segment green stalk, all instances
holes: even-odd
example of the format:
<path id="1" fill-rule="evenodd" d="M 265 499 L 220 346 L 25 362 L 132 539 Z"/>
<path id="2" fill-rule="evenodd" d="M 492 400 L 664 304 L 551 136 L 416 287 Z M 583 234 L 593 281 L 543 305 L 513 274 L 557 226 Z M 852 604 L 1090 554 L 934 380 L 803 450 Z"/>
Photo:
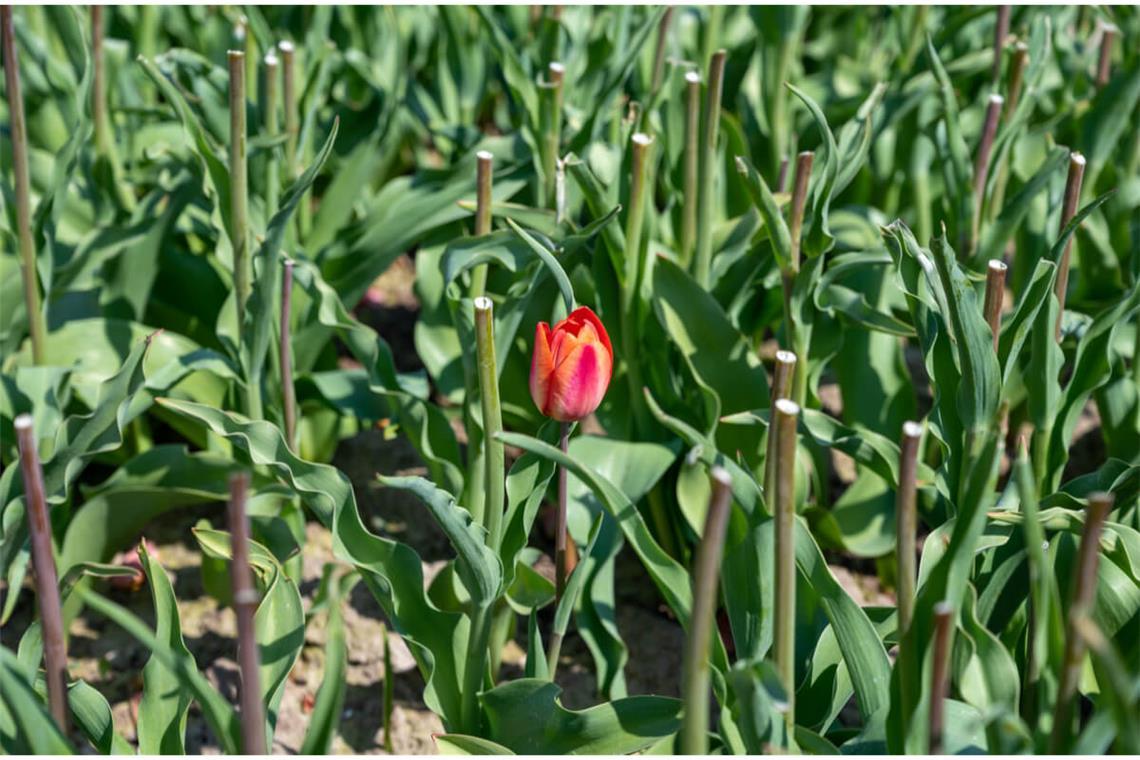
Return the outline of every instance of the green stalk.
<path id="1" fill-rule="evenodd" d="M 914 612 L 916 581 L 916 541 L 917 525 L 916 506 L 918 450 L 923 430 L 921 424 L 913 421 L 903 423 L 899 460 L 899 486 L 896 496 L 897 542 L 896 551 L 898 570 L 897 593 L 898 625 L 898 637 L 901 648 L 906 631 L 910 628 Z M 899 661 L 906 663 L 907 659 L 900 654 Z M 911 683 L 908 679 L 902 683 Z"/>
<path id="2" fill-rule="evenodd" d="M 567 494 L 568 476 L 566 468 L 560 466 L 558 474 L 558 488 L 557 519 L 555 541 L 556 605 L 560 603 L 570 574 L 568 549 L 567 516 L 568 498 Z M 561 422 L 560 449 L 564 454 L 568 454 L 569 438 L 571 430 L 571 422 Z M 556 648 L 560 644 L 561 636 L 558 641 L 551 640 L 552 652 L 556 652 Z M 551 664 L 557 665 L 556 653 Z"/>
<path id="3" fill-rule="evenodd" d="M 793 735 L 795 724 L 795 621 L 796 608 L 794 524 L 795 518 L 795 475 L 796 429 L 801 407 L 790 399 L 780 399 L 774 403 L 774 426 L 777 438 L 776 447 L 776 484 L 774 506 L 775 552 L 774 652 L 776 669 L 787 698 L 785 718 L 789 737 Z"/>
<path id="4" fill-rule="evenodd" d="M 1004 298 L 1004 292 L 1005 280 L 1008 267 L 1003 261 L 993 259 L 988 262 L 986 283 L 984 297 L 983 314 L 991 330 L 993 347 L 996 354 L 998 350 L 1002 309 Z"/>
<path id="5" fill-rule="evenodd" d="M 1024 440 L 1021 440 L 1013 474 L 1019 492 L 1028 568 L 1028 586 L 1030 590 L 1026 661 L 1022 702 L 1022 715 L 1028 725 L 1035 726 L 1040 708 L 1039 701 L 1041 677 L 1045 669 L 1048 651 L 1047 637 L 1048 623 L 1050 616 L 1050 596 L 1046 578 L 1050 566 L 1045 555 L 1046 538 L 1038 518 L 1038 502 L 1035 481 Z"/>
<path id="6" fill-rule="evenodd" d="M 930 9 L 929 5 L 922 5 L 914 8 L 914 16 L 907 44 L 900 60 L 900 70 L 904 73 L 909 72 L 914 62 L 916 56 L 925 38 L 926 24 Z"/>
<path id="7" fill-rule="evenodd" d="M 690 269 L 694 251 L 697 224 L 699 148 L 700 100 L 701 82 L 699 72 L 690 71 L 685 74 L 686 92 L 685 106 L 686 110 L 685 121 L 683 164 L 683 198 L 680 249 L 680 263 L 686 270 Z"/>
<path id="8" fill-rule="evenodd" d="M 96 151 L 100 154 L 107 155 L 110 143 L 110 132 L 106 106 L 106 75 L 103 48 L 104 29 L 103 14 L 103 5 L 92 5 L 90 10 L 92 42 L 91 47 L 92 85 L 92 116 Z"/>
<path id="9" fill-rule="evenodd" d="M 229 164 L 231 187 L 231 226 L 230 235 L 233 248 L 233 262 L 239 332 L 244 320 L 245 303 L 251 290 L 250 275 L 248 219 L 247 210 L 248 202 L 245 53 L 231 49 L 228 53 L 230 88 L 229 93 L 230 127 Z"/>
<path id="10" fill-rule="evenodd" d="M 280 362 L 284 424 L 286 441 L 291 450 L 297 451 L 298 444 L 296 436 L 296 398 L 294 385 L 291 340 L 291 302 L 294 262 L 287 259 L 284 264 L 281 298 L 281 306 L 279 332 L 280 336 L 279 358 Z"/>
<path id="11" fill-rule="evenodd" d="M 953 608 L 944 600 L 934 607 L 933 668 L 929 709 L 929 754 L 942 754 L 943 746 L 944 704 L 948 690 L 949 663 L 954 617 Z"/>
<path id="12" fill-rule="evenodd" d="M 771 97 L 770 121 L 771 137 L 771 161 L 769 165 L 769 172 L 789 151 L 787 104 L 788 92 L 785 84 L 788 80 L 789 71 L 796 52 L 797 32 L 781 35 L 777 48 L 774 77 L 770 83 L 772 88 Z"/>
<path id="13" fill-rule="evenodd" d="M 726 50 L 717 50 L 710 60 L 701 157 L 699 168 L 698 214 L 694 270 L 694 278 L 702 288 L 708 288 L 712 254 L 713 211 L 717 156 L 717 143 L 726 56 Z"/>
<path id="14" fill-rule="evenodd" d="M 777 400 L 790 398 L 797 359 L 796 353 L 780 349 L 776 353 L 770 397 L 772 403 L 770 407 L 769 424 L 766 436 L 765 448 L 766 452 L 763 487 L 766 500 L 770 509 L 774 507 L 774 494 L 776 487 L 776 466 L 777 462 L 774 405 Z"/>
<path id="15" fill-rule="evenodd" d="M 792 311 L 792 299 L 795 279 L 800 269 L 802 230 L 809 184 L 813 164 L 814 154 L 810 151 L 804 151 L 797 155 L 796 171 L 791 202 L 791 214 L 789 229 L 791 244 L 788 267 L 782 274 L 784 318 L 788 344 L 799 356 L 806 357 L 808 353 L 800 327 Z M 807 379 L 806 361 L 797 364 L 793 380 L 791 399 L 802 405 L 806 399 Z"/>
<path id="16" fill-rule="evenodd" d="M 489 298 L 482 296 L 474 300 L 477 367 L 484 432 L 483 436 L 485 469 L 485 482 L 484 525 L 487 530 L 487 545 L 497 552 L 501 538 L 501 523 L 503 512 L 505 481 L 504 452 L 503 444 L 497 439 L 497 434 L 502 431 L 502 422 L 494 339 L 493 304 Z"/>
<path id="17" fill-rule="evenodd" d="M 265 69 L 264 76 L 264 88 L 262 104 L 266 137 L 274 138 L 279 134 L 278 119 L 278 57 L 271 49 L 263 59 Z M 269 152 L 266 162 L 266 220 L 268 221 L 277 210 L 279 205 L 280 181 L 279 148 L 274 148 Z"/>
<path id="18" fill-rule="evenodd" d="M 255 630 L 255 616 L 260 597 L 254 585 L 249 559 L 249 523 L 246 511 L 246 503 L 249 486 L 249 474 L 242 472 L 230 478 L 230 501 L 228 513 L 231 538 L 231 579 L 233 595 L 233 606 L 237 621 L 238 661 L 241 679 L 240 696 L 240 715 L 243 753 L 249 755 L 262 755 L 266 753 L 265 721 L 260 686 L 260 659 Z"/>
<path id="19" fill-rule="evenodd" d="M 20 414 L 13 422 L 18 443 L 20 468 L 23 480 L 36 593 L 43 640 L 43 655 L 50 712 L 61 732 L 68 733 L 67 657 L 58 580 L 53 549 L 51 521 L 45 496 L 45 489 L 33 418 L 28 414 Z"/>
<path id="20" fill-rule="evenodd" d="M 1073 729 L 1072 713 L 1086 650 L 1084 642 L 1077 629 L 1079 619 L 1092 615 L 1094 603 L 1100 551 L 1099 546 L 1103 525 L 1113 505 L 1113 495 L 1099 492 L 1089 495 L 1083 531 L 1078 553 L 1076 574 L 1071 594 L 1065 638 L 1064 658 L 1059 679 L 1060 684 L 1055 705 L 1052 734 L 1050 738 L 1049 753 L 1056 754 L 1071 750 L 1070 742 Z"/>
<path id="21" fill-rule="evenodd" d="M 476 736 L 480 734 L 480 719 L 478 695 L 482 690 L 488 654 L 488 643 L 491 623 L 488 606 L 481 605 L 474 608 L 471 614 L 463 678 L 461 717 L 462 732 Z"/>
<path id="22" fill-rule="evenodd" d="M 554 208 L 556 197 L 556 164 L 559 154 L 561 135 L 561 114 L 565 66 L 558 62 L 551 62 L 548 66 L 548 82 L 540 89 L 543 96 L 540 117 L 541 144 L 540 157 L 542 163 L 541 192 L 541 205 L 545 208 Z"/>
<path id="23" fill-rule="evenodd" d="M 299 130 L 299 115 L 295 79 L 295 51 L 293 43 L 289 41 L 281 41 L 278 46 L 281 55 L 282 73 L 282 89 L 284 116 L 284 124 L 286 137 L 285 146 L 285 169 L 286 179 L 291 182 L 295 179 L 297 172 L 297 149 Z"/>
<path id="24" fill-rule="evenodd" d="M 659 23 L 654 60 L 651 84 L 651 93 L 656 93 L 660 88 L 663 80 L 666 48 L 668 40 L 668 33 L 671 23 L 673 14 L 675 9 L 671 5 L 664 13 Z"/>
<path id="25" fill-rule="evenodd" d="M 715 615 L 718 604 L 718 588 L 720 567 L 731 503 L 731 477 L 725 469 L 716 466 L 711 472 L 712 490 L 702 538 L 698 546 L 693 568 L 693 608 L 683 657 L 682 690 L 684 705 L 681 732 L 681 750 L 683 754 L 704 755 L 708 753 L 709 705 L 709 653 L 714 631 Z"/>
<path id="26" fill-rule="evenodd" d="M 492 216 L 493 156 L 486 150 L 477 152 L 476 207 L 474 233 L 477 237 L 489 234 L 491 230 Z M 471 296 L 477 299 L 485 294 L 487 274 L 487 264 L 481 264 L 472 271 Z"/>
<path id="27" fill-rule="evenodd" d="M 625 230 L 625 250 L 623 280 L 621 294 L 621 319 L 622 343 L 635 421 L 638 429 L 643 433 L 651 426 L 642 397 L 643 386 L 639 353 L 638 314 L 639 302 L 638 298 L 643 272 L 642 240 L 646 207 L 649 194 L 648 179 L 649 153 L 654 139 L 642 133 L 635 133 L 631 139 L 631 172 L 629 206 Z"/>
<path id="28" fill-rule="evenodd" d="M 46 324 L 36 266 L 36 249 L 31 229 L 31 199 L 29 175 L 27 132 L 14 35 L 12 6 L 1 6 L 0 11 L 0 39 L 2 43 L 6 90 L 9 111 L 18 243 L 25 304 L 27 313 L 33 363 L 40 366 L 45 363 Z"/>
<path id="29" fill-rule="evenodd" d="M 1070 162 L 1065 191 L 1058 235 L 1073 218 L 1077 210 L 1086 163 L 1085 157 L 1080 152 L 1073 152 L 1070 156 Z M 1055 285 L 1055 294 L 1059 303 L 1055 332 L 1056 339 L 1060 341 L 1062 319 L 1064 310 L 1069 273 L 1071 252 L 1075 238 L 1075 234 L 1070 237 L 1065 246 L 1059 263 Z"/>

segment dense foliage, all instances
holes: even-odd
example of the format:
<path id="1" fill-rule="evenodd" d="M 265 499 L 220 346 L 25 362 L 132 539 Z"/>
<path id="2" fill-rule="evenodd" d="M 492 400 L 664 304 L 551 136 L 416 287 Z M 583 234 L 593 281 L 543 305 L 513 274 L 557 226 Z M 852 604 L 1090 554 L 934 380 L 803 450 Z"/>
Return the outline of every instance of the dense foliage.
<path id="1" fill-rule="evenodd" d="M 137 718 L 138 751 L 182 753 L 192 703 L 228 753 L 271 743 L 285 683 L 314 618 L 327 627 L 329 660 L 303 750 L 327 753 L 338 727 L 347 654 L 341 604 L 362 581 L 415 658 L 444 751 L 463 753 L 767 752 L 1140 752 L 1140 17 L 1135 8 L 301 7 L 6 8 L 0 280 L 0 621 L 36 603 L 38 621 L 0 645 L 0 747 L 6 752 L 132 751 L 96 687 L 68 678 L 65 704 L 53 704 L 53 617 L 96 615 L 125 630 L 148 651 Z M 174 586 L 140 537 L 144 526 L 208 501 L 219 517 L 190 536 L 216 574 L 211 592 L 248 624 L 240 711 L 206 679 L 184 641 Z M 383 489 L 411 491 L 450 542 L 454 555 L 428 585 L 416 550 L 362 520 L 353 483 L 331 463 L 340 441 L 379 425 L 413 445 L 427 477 L 381 477 Z M 624 668 L 631 654 L 615 622 L 615 565 L 621 552 L 634 554 L 687 638 L 679 698 L 628 693 Z M 414 348 L 404 356 L 360 316 L 374 282 L 407 253 L 415 266 Z M 559 646 L 578 635 L 593 657 L 597 706 L 573 711 L 559 703 Z M 307 610 L 297 585 L 309 521 L 331 530 L 335 557 Z M 876 576 L 898 604 L 862 605 L 829 569 L 841 564 Z M 108 587 L 139 575 L 153 600 L 153 626 L 117 603 Z M 527 649 L 524 678 L 505 678 L 498 659 L 512 637 Z M 547 502 L 560 516 L 553 549 L 535 524 Z M 46 549 L 37 549 L 37 502 L 47 504 Z M 246 509 L 251 540 L 230 542 Z M 555 579 L 537 570 L 544 552 L 554 556 Z M 111 558 L 139 546 L 133 569 Z"/>

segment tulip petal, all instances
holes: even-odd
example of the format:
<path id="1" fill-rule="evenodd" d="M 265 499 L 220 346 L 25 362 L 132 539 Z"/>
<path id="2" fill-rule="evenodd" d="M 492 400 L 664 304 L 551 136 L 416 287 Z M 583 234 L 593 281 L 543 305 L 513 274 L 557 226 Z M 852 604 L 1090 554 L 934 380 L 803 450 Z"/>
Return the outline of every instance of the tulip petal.
<path id="1" fill-rule="evenodd" d="M 529 382 L 529 387 L 532 398 L 537 408 L 545 415 L 549 393 L 549 382 L 555 368 L 554 355 L 551 349 L 551 330 L 549 324 L 541 321 L 536 327 L 535 343 Z"/>
<path id="2" fill-rule="evenodd" d="M 594 411 L 600 403 L 608 386 L 612 369 L 612 362 L 602 343 L 581 343 L 558 366 L 549 380 L 547 406 L 543 412 L 558 421 L 569 421 L 580 420 Z"/>

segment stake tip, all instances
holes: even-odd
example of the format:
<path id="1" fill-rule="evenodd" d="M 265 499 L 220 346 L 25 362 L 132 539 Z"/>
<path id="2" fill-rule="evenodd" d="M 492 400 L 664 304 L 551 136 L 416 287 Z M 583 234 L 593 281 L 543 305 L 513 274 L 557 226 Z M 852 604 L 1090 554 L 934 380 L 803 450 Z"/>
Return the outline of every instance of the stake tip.
<path id="1" fill-rule="evenodd" d="M 271 49 L 265 56 L 263 60 L 264 65 L 268 67 L 275 67 L 279 64 L 279 60 L 275 53 Z"/>
<path id="2" fill-rule="evenodd" d="M 227 56 L 230 61 L 235 61 L 244 60 L 245 52 L 241 50 L 229 49 L 227 52 Z"/>
<path id="3" fill-rule="evenodd" d="M 1075 151 L 1070 154 L 1070 160 L 1071 164 L 1078 166 L 1083 168 L 1086 163 L 1086 159 L 1082 153 L 1078 151 Z"/>
<path id="4" fill-rule="evenodd" d="M 637 146 L 647 147 L 653 142 L 653 138 L 647 134 L 640 132 L 633 134 L 631 139 Z"/>
<path id="5" fill-rule="evenodd" d="M 800 405 L 790 399 L 782 398 L 776 401 L 774 405 L 777 412 L 787 416 L 797 416 L 800 412 Z"/>
<path id="6" fill-rule="evenodd" d="M 795 353 L 791 351 L 783 349 L 781 349 L 776 352 L 775 357 L 776 362 L 780 364 L 793 365 L 797 362 L 797 357 Z"/>
<path id="7" fill-rule="evenodd" d="M 923 430 L 922 425 L 916 421 L 907 421 L 903 423 L 902 431 L 904 436 L 908 438 L 915 439 L 921 438 Z"/>
<path id="8" fill-rule="evenodd" d="M 941 601 L 936 604 L 933 609 L 933 612 L 937 620 L 947 620 L 953 615 L 953 606 L 947 601 Z"/>
<path id="9" fill-rule="evenodd" d="M 715 482 L 720 485 L 726 487 L 731 487 L 731 476 L 726 468 L 719 466 L 715 466 L 710 470 L 710 475 Z"/>
<path id="10" fill-rule="evenodd" d="M 1003 261 L 996 259 L 991 259 L 988 263 L 988 269 L 990 272 L 1003 274 L 1008 270 L 1008 265 Z"/>
<path id="11" fill-rule="evenodd" d="M 684 78 L 687 83 L 692 84 L 699 85 L 701 81 L 700 73 L 694 70 L 690 70 L 685 74 Z"/>
<path id="12" fill-rule="evenodd" d="M 493 302 L 489 297 L 483 296 L 479 296 L 474 299 L 474 307 L 476 311 L 483 311 L 490 312 L 493 307 Z"/>
<path id="13" fill-rule="evenodd" d="M 994 106 L 1001 106 L 1004 102 L 1004 97 L 999 93 L 991 93 L 989 97 L 989 103 Z"/>
<path id="14" fill-rule="evenodd" d="M 294 52 L 294 45 L 291 41 L 287 40 L 283 40 L 278 43 L 278 48 L 282 53 L 286 54 L 290 54 Z"/>
<path id="15" fill-rule="evenodd" d="M 13 425 L 17 432 L 21 431 L 30 430 L 34 427 L 34 421 L 32 415 L 28 413 L 23 413 L 14 418 Z"/>
<path id="16" fill-rule="evenodd" d="M 490 151 L 486 150 L 481 150 L 476 153 L 476 158 L 481 162 L 489 162 L 493 161 L 493 155 Z"/>

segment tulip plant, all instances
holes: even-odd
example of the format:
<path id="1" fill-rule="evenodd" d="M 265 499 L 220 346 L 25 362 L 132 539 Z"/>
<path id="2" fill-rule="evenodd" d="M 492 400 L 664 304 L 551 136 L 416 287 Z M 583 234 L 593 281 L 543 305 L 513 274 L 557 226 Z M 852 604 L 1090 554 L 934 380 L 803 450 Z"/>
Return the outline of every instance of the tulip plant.
<path id="1" fill-rule="evenodd" d="M 334 752 L 364 690 L 369 733 L 387 752 L 431 745 L 448 754 L 1140 753 L 1140 132 L 1140 15 L 1129 7 L 324 7 L 3 7 L 2 23 L 0 331 L 0 743 L 4 753 Z M 196 592 L 223 618 L 237 682 L 221 685 L 198 636 Z M 357 690 L 360 616 L 383 620 L 381 684 Z M 98 671 L 78 666 L 85 632 L 112 628 L 137 647 Z M 156 534 L 180 528 L 194 561 L 175 575 Z M 394 712 L 420 705 L 435 715 L 432 736 L 405 737 Z M 296 694 L 307 643 L 322 642 L 321 671 L 305 703 Z M 361 444 L 408 465 L 368 460 L 376 478 L 350 478 L 349 453 Z M 432 523 L 442 551 L 394 518 L 405 501 Z M 392 638 L 414 663 L 413 694 L 398 691 Z M 635 666 L 652 660 L 675 664 L 648 694 Z M 674 636 L 648 642 L 629 627 L 647 619 Z"/>

